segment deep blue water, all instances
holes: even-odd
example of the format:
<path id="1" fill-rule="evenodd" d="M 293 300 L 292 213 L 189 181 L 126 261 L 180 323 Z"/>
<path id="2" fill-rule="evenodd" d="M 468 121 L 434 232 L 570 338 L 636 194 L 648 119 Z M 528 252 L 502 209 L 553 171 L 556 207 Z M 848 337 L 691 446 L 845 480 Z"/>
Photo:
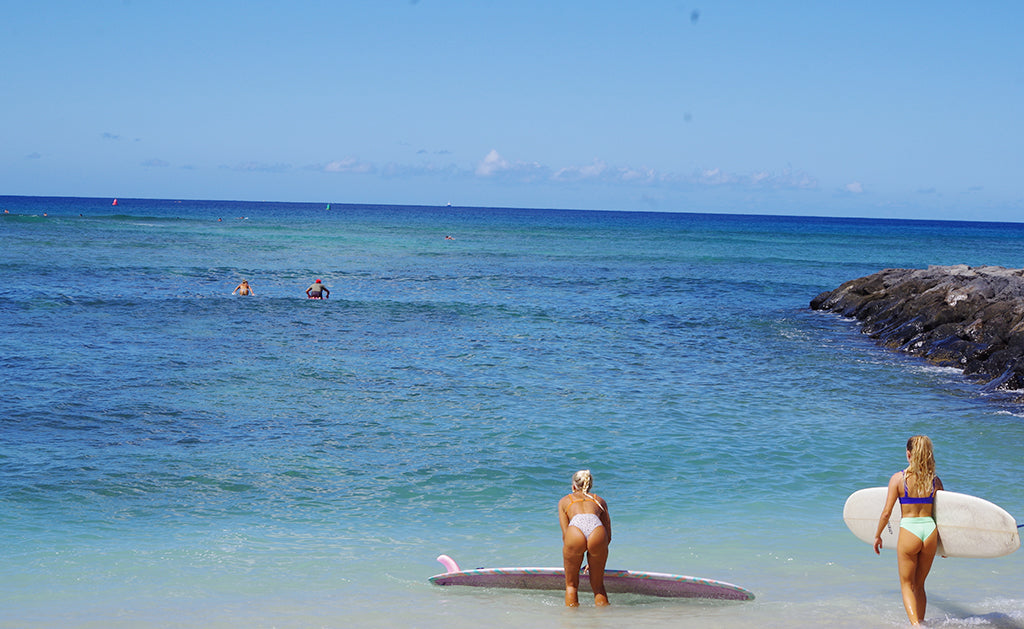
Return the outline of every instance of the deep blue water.
<path id="1" fill-rule="evenodd" d="M 1024 421 L 1012 395 L 986 394 L 956 373 L 878 348 L 852 322 L 807 309 L 814 295 L 883 268 L 953 264 L 1021 266 L 1024 225 L 1010 224 L 726 215 L 151 200 L 0 197 L 0 364 L 0 524 L 7 546 L 0 572 L 0 626 L 476 626 L 620 625 L 641 626 L 898 626 L 904 621 L 893 556 L 876 557 L 845 530 L 840 513 L 849 492 L 881 483 L 904 464 L 902 447 L 910 433 L 930 434 L 946 488 L 992 499 L 1021 519 Z M 610 565 L 725 579 L 755 590 L 759 599 L 743 606 L 622 598 L 608 613 L 564 611 L 558 594 L 443 591 L 426 583 L 443 551 L 467 565 L 558 565 L 560 544 L 554 506 L 576 468 L 591 468 L 616 524 Z M 932 617 L 949 626 L 1024 622 L 1020 556 L 997 559 L 937 561 L 930 583 Z M 328 301 L 307 301 L 303 290 L 318 277 L 332 290 Z M 230 295 L 247 278 L 256 295 Z"/>

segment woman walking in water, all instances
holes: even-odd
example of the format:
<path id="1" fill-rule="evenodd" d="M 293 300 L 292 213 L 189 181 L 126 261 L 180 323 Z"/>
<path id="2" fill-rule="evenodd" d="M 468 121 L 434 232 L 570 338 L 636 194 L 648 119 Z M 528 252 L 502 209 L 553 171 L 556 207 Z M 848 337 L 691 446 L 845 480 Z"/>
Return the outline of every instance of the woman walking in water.
<path id="1" fill-rule="evenodd" d="M 910 438 L 907 443 L 908 468 L 892 475 L 888 485 L 888 494 L 880 518 L 874 544 L 875 553 L 879 555 L 882 545 L 881 534 L 888 522 L 896 501 L 901 503 L 900 529 L 897 542 L 898 571 L 903 601 L 908 618 L 914 626 L 924 621 L 927 601 L 924 584 L 933 562 L 937 547 L 938 537 L 933 513 L 935 492 L 943 488 L 941 480 L 936 476 L 932 442 L 927 436 L 917 435 Z"/>
<path id="2" fill-rule="evenodd" d="M 565 601 L 567 606 L 574 607 L 579 606 L 578 593 L 581 568 L 586 553 L 588 564 L 582 568 L 589 572 L 590 584 L 595 596 L 595 604 L 602 607 L 609 604 L 604 585 L 604 573 L 611 536 L 611 526 L 607 503 L 599 496 L 589 493 L 593 483 L 592 475 L 589 470 L 580 470 L 572 476 L 572 492 L 559 500 L 558 507 L 563 540 L 563 559 L 566 583 Z"/>

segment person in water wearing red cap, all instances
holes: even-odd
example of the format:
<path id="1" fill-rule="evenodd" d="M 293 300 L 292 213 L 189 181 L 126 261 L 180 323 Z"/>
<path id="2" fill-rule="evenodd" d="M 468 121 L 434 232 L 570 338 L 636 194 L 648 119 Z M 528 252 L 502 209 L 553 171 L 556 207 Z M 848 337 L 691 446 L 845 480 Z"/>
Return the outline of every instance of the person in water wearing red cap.
<path id="1" fill-rule="evenodd" d="M 323 285 L 321 279 L 316 279 L 314 283 L 306 289 L 307 298 L 316 299 L 328 298 L 330 293 L 329 289 Z"/>

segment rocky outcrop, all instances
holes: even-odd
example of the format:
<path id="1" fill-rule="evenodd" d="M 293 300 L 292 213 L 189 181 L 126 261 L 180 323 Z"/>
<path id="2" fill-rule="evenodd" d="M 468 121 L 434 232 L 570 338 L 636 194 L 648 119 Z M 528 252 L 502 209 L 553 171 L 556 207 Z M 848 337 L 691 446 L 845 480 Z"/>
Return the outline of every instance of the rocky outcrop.
<path id="1" fill-rule="evenodd" d="M 961 368 L 965 374 L 986 383 L 988 388 L 1015 390 L 1024 389 L 1024 271 L 997 267 L 958 266 L 933 266 L 926 269 L 887 269 L 869 276 L 849 281 L 832 291 L 820 294 L 811 301 L 810 308 L 834 312 L 863 322 L 863 331 L 885 346 L 921 357 L 935 364 Z"/>

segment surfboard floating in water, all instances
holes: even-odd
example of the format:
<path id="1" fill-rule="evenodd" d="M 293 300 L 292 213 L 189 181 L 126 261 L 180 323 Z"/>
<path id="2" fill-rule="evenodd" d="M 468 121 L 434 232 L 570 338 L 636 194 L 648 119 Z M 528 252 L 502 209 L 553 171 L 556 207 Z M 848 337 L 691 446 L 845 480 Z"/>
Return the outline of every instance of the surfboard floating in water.
<path id="1" fill-rule="evenodd" d="M 605 569 L 605 587 L 609 594 L 634 594 L 661 597 L 700 598 L 731 600 L 753 600 L 755 596 L 753 592 L 731 583 L 682 575 L 651 572 Z M 429 577 L 430 583 L 441 586 L 456 585 L 513 589 L 546 590 L 565 590 L 565 574 L 563 568 L 539 567 L 481 568 L 470 570 L 461 570 L 454 560 L 445 554 L 438 557 L 448 572 Z M 588 573 L 580 576 L 580 591 L 591 591 Z"/>
<path id="2" fill-rule="evenodd" d="M 937 555 L 949 557 L 978 558 L 992 558 L 1010 554 L 1020 548 L 1020 537 L 1015 519 L 999 506 L 981 498 L 949 491 L 938 490 L 935 497 L 934 514 L 939 536 Z M 851 532 L 862 541 L 873 545 L 875 534 L 888 491 L 887 487 L 875 487 L 858 490 L 849 496 L 844 506 L 843 518 Z M 896 503 L 889 521 L 882 531 L 882 548 L 895 550 L 898 538 L 899 526 L 901 517 L 899 503 Z"/>

